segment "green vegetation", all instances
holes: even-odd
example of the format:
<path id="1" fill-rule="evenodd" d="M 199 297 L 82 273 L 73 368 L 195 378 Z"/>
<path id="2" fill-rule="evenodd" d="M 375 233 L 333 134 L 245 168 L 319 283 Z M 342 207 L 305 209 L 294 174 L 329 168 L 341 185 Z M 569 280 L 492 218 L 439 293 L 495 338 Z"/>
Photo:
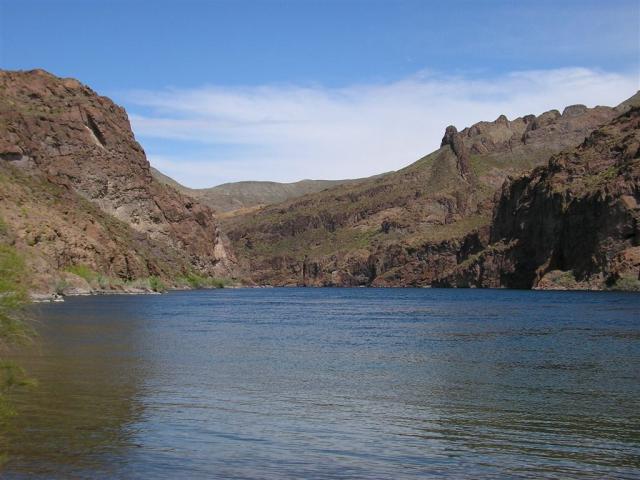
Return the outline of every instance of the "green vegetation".
<path id="1" fill-rule="evenodd" d="M 419 233 L 408 238 L 407 242 L 414 247 L 425 242 L 436 243 L 451 239 L 459 239 L 472 232 L 490 224 L 491 220 L 490 216 L 486 214 L 478 214 L 474 215 L 470 215 L 450 224 L 438 225 L 434 225 L 427 229 Z"/>
<path id="2" fill-rule="evenodd" d="M 490 174 L 494 171 L 501 174 L 515 174 L 519 172 L 529 171 L 538 165 L 543 164 L 554 153 L 554 149 L 543 148 L 533 150 L 527 150 L 520 152 L 508 151 L 510 152 L 500 152 L 485 154 L 474 154 L 470 155 L 470 159 L 471 165 L 476 175 L 480 177 Z"/>
<path id="3" fill-rule="evenodd" d="M 20 342 L 28 337 L 30 332 L 25 326 L 19 314 L 23 306 L 27 303 L 28 299 L 26 284 L 26 270 L 23 259 L 14 248 L 6 245 L 0 245 L 0 344 Z"/>
<path id="4" fill-rule="evenodd" d="M 546 282 L 558 288 L 570 290 L 577 288 L 578 284 L 572 270 L 567 271 L 555 270 L 547 273 L 544 278 Z"/>
<path id="5" fill-rule="evenodd" d="M 66 268 L 65 271 L 69 272 L 82 278 L 93 288 L 104 290 L 116 290 L 124 288 L 135 288 L 157 292 L 167 291 L 167 287 L 160 277 L 154 275 L 149 277 L 130 280 L 125 280 L 101 274 L 95 271 L 86 265 L 78 264 Z M 60 279 L 56 285 L 56 293 L 62 294 L 69 284 L 66 280 Z"/>
<path id="6" fill-rule="evenodd" d="M 576 283 L 576 280 L 574 276 L 572 271 L 565 271 L 558 275 L 555 279 L 555 283 L 560 286 L 569 289 L 575 287 Z"/>
<path id="7" fill-rule="evenodd" d="M 6 245 L 0 245 L 0 355 L 13 345 L 27 342 L 31 337 L 33 332 L 24 322 L 23 310 L 28 301 L 26 268 L 23 259 L 14 248 Z M 16 388 L 32 385 L 34 382 L 27 377 L 23 369 L 13 362 L 0 359 L 0 426 L 6 422 L 8 418 L 15 414 L 7 398 L 8 393 Z M 6 458 L 0 452 L 0 463 Z"/>
<path id="8" fill-rule="evenodd" d="M 380 233 L 378 229 L 370 229 L 364 230 L 352 228 L 342 228 L 332 232 L 322 228 L 307 229 L 294 236 L 283 236 L 271 242 L 265 241 L 258 243 L 251 249 L 245 248 L 244 254 L 252 258 L 263 256 L 267 257 L 283 255 L 303 259 L 305 255 L 317 256 L 330 254 L 337 251 L 351 251 L 368 247 L 375 239 L 376 235 Z"/>
<path id="9" fill-rule="evenodd" d="M 640 292 L 640 279 L 634 276 L 630 275 L 623 275 L 617 280 L 611 288 L 612 290 L 631 291 Z"/>
<path id="10" fill-rule="evenodd" d="M 55 284 L 54 290 L 55 294 L 59 295 L 63 295 L 64 294 L 66 289 L 68 288 L 69 284 L 65 279 L 58 279 Z"/>
<path id="11" fill-rule="evenodd" d="M 148 277 L 126 280 L 103 275 L 95 271 L 86 265 L 79 264 L 67 267 L 65 271 L 81 277 L 94 289 L 107 290 L 139 289 L 157 292 L 165 292 L 169 287 L 161 277 L 154 275 Z M 169 281 L 169 286 L 178 287 L 185 287 L 197 289 L 202 288 L 224 288 L 229 282 L 224 279 L 204 276 L 191 271 L 188 275 L 176 277 L 174 281 Z M 56 285 L 56 293 L 62 294 L 69 284 L 65 279 L 60 279 Z"/>
<path id="12" fill-rule="evenodd" d="M 148 278 L 149 284 L 149 286 L 153 292 L 161 292 L 166 291 L 166 287 L 162 280 L 160 279 L 156 276 L 152 276 Z"/>
<path id="13" fill-rule="evenodd" d="M 607 168 L 597 173 L 593 174 L 586 174 L 582 180 L 584 187 L 587 191 L 594 191 L 601 188 L 606 185 L 612 181 L 621 174 L 619 167 L 615 165 L 612 165 Z"/>
<path id="14" fill-rule="evenodd" d="M 98 273 L 94 271 L 89 267 L 85 265 L 74 265 L 67 268 L 66 271 L 74 274 L 82 278 L 90 284 L 94 283 L 98 279 L 99 275 Z"/>
<path id="15" fill-rule="evenodd" d="M 86 265 L 78 264 L 69 267 L 65 270 L 82 278 L 93 287 L 103 290 L 108 290 L 113 288 L 120 283 L 119 279 L 114 279 L 96 272 Z M 61 283 L 66 283 L 63 279 Z"/>

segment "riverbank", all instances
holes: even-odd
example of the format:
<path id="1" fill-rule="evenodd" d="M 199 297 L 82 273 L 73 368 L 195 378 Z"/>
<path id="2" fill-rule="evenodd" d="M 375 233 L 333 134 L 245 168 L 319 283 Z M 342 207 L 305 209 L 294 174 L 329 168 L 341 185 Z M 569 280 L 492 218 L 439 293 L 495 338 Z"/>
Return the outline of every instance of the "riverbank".
<path id="1" fill-rule="evenodd" d="M 78 293 L 71 293 L 63 295 L 58 293 L 30 293 L 30 299 L 32 303 L 41 303 L 64 302 L 65 297 L 93 296 L 110 295 L 159 295 L 163 292 L 157 292 L 149 290 L 136 289 L 134 290 L 107 290 L 93 291 Z"/>
<path id="2" fill-rule="evenodd" d="M 132 295 L 159 294 L 167 291 L 178 290 L 210 289 L 241 286 L 237 279 L 209 277 L 191 273 L 175 278 L 169 278 L 153 276 L 131 279 L 124 279 L 103 275 L 85 266 L 80 265 L 72 267 L 58 273 L 58 277 L 50 279 L 46 282 L 35 282 L 29 292 L 30 300 L 37 303 L 46 302 L 63 302 L 65 297 L 80 296 L 111 295 Z"/>

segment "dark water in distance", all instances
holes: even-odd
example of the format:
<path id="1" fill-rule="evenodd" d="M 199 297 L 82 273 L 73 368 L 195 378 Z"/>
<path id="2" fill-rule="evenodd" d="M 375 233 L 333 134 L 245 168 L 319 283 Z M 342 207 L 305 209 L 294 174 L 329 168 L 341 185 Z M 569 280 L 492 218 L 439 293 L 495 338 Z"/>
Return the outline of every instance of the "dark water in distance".
<path id="1" fill-rule="evenodd" d="M 128 478 L 153 479 L 248 478 L 280 479 L 285 478 L 640 478 L 640 295 L 613 293 L 398 289 L 230 289 L 172 293 L 160 296 L 122 296 L 71 298 L 66 303 L 38 306 L 40 345 L 18 358 L 41 383 L 36 391 L 16 398 L 20 412 L 8 434 L 10 459 L 1 478 Z"/>

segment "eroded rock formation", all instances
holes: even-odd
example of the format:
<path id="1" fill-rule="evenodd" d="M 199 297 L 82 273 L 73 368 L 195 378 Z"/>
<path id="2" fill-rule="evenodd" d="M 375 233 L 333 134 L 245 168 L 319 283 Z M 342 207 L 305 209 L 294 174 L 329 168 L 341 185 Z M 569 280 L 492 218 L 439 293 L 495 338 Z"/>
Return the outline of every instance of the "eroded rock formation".
<path id="1" fill-rule="evenodd" d="M 578 147 L 553 156 L 547 165 L 521 177 L 505 183 L 494 213 L 489 244 L 483 251 L 460 265 L 450 274 L 437 283 L 443 286 L 471 286 L 482 287 L 599 289 L 618 286 L 640 288 L 640 106 L 629 109 L 610 123 L 595 131 Z M 570 113 L 580 113 L 575 107 Z"/>

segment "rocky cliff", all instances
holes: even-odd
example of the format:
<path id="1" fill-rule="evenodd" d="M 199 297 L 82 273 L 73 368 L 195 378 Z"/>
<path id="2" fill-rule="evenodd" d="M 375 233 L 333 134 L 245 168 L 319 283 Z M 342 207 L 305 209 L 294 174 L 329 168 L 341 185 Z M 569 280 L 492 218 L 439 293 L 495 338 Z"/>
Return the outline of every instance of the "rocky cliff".
<path id="1" fill-rule="evenodd" d="M 444 277 L 468 259 L 482 251 L 490 240 L 489 233 L 495 194 L 508 177 L 518 175 L 546 162 L 551 155 L 580 144 L 594 130 L 620 114 L 615 108 L 574 105 L 564 109 L 562 113 L 556 110 L 509 120 L 504 115 L 492 122 L 481 122 L 459 132 L 453 125 L 446 129 L 440 148 L 404 169 L 353 185 L 343 185 L 223 221 L 236 253 L 255 283 L 285 285 L 336 285 L 427 286 Z"/>
<path id="2" fill-rule="evenodd" d="M 203 275 L 229 276 L 234 274 L 235 263 L 210 209 L 153 179 L 145 153 L 134 137 L 125 111 L 107 98 L 100 96 L 74 79 L 62 79 L 40 70 L 25 72 L 0 71 L 0 195 L 2 199 L 0 210 L 7 238 L 28 254 L 30 263 L 38 272 L 37 289 L 49 289 L 59 273 L 81 265 L 99 274 L 127 281 L 155 274 L 169 281 L 173 276 L 196 272 Z"/>
<path id="3" fill-rule="evenodd" d="M 593 132 L 580 146 L 553 156 L 547 165 L 519 178 L 505 182 L 493 216 L 488 246 L 456 267 L 454 271 L 437 282 L 440 286 L 459 286 L 564 289 L 598 289 L 611 288 L 640 289 L 640 105 L 630 108 L 611 122 Z"/>

